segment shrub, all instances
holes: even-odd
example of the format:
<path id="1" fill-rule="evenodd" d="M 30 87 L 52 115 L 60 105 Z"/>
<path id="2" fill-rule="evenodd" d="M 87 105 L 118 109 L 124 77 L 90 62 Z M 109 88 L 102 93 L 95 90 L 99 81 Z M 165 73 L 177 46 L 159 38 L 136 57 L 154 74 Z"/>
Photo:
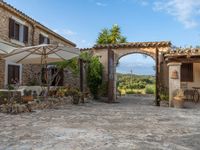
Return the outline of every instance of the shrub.
<path id="1" fill-rule="evenodd" d="M 92 57 L 88 65 L 87 76 L 87 84 L 94 98 L 94 99 L 98 99 L 98 92 L 100 85 L 101 87 L 102 81 L 102 77 L 103 67 L 101 63 L 100 62 L 98 57 Z"/>
<path id="2" fill-rule="evenodd" d="M 104 97 L 108 96 L 108 82 L 104 82 L 100 85 L 99 90 L 99 95 L 104 96 Z"/>
<path id="3" fill-rule="evenodd" d="M 120 95 L 126 95 L 126 91 L 127 90 L 123 89 L 118 90 L 120 91 Z"/>
<path id="4" fill-rule="evenodd" d="M 159 96 L 161 101 L 164 100 L 165 101 L 169 101 L 169 97 L 168 88 L 160 86 L 159 91 Z"/>
<path id="5" fill-rule="evenodd" d="M 132 91 L 127 91 L 126 94 L 136 94 L 138 92 Z"/>
<path id="6" fill-rule="evenodd" d="M 148 94 L 155 94 L 155 86 L 153 85 L 147 85 L 145 89 L 145 93 Z"/>

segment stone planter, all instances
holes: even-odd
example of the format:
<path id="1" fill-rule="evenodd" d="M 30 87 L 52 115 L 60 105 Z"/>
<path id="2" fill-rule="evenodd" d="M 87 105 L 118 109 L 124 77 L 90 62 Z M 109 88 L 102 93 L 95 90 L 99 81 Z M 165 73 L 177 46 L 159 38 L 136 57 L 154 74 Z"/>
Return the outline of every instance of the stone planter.
<path id="1" fill-rule="evenodd" d="M 176 108 L 184 108 L 184 99 L 186 98 L 182 97 L 177 97 L 177 96 L 173 98 L 173 106 Z"/>
<path id="2" fill-rule="evenodd" d="M 163 100 L 161 101 L 160 102 L 160 106 L 163 107 L 169 107 L 169 101 Z"/>
<path id="3" fill-rule="evenodd" d="M 73 104 L 77 105 L 78 103 L 79 105 L 79 101 L 80 97 L 78 96 L 73 96 Z"/>

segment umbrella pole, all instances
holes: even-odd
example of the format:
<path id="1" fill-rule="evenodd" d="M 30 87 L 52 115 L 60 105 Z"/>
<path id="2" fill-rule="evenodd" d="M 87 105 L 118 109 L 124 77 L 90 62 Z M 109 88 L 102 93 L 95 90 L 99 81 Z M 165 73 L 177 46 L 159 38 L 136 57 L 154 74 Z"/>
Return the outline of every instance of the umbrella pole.
<path id="1" fill-rule="evenodd" d="M 50 90 L 49 80 L 48 71 L 48 66 L 46 62 L 46 72 L 47 86 L 47 92 L 46 95 L 48 99 L 49 90 Z"/>
<path id="2" fill-rule="evenodd" d="M 49 92 L 50 90 L 49 80 L 48 71 L 48 67 L 47 60 L 46 49 L 45 51 L 45 59 L 46 73 L 46 78 L 47 88 L 46 99 L 48 99 Z"/>

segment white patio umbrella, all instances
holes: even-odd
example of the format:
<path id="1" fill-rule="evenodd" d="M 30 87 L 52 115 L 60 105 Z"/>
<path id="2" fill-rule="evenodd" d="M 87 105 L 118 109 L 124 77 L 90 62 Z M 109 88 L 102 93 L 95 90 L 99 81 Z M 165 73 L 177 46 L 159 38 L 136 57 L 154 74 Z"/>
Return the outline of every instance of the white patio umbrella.
<path id="1" fill-rule="evenodd" d="M 49 44 L 44 44 L 40 45 L 15 49 L 4 57 L 5 60 L 16 63 L 25 64 L 31 64 L 46 65 L 46 69 L 47 68 L 47 64 L 56 62 L 60 62 L 65 60 L 69 60 L 75 57 L 78 57 L 80 53 L 80 50 L 76 48 L 72 47 L 61 46 Z M 48 75 L 47 78 L 48 80 Z M 48 87 L 50 86 L 49 84 Z"/>
<path id="2" fill-rule="evenodd" d="M 5 60 L 10 61 L 15 63 L 26 64 L 47 64 L 55 62 L 59 62 L 64 60 L 68 60 L 73 58 L 79 56 L 80 52 L 79 49 L 71 47 L 61 46 L 49 44 L 43 44 L 41 45 L 27 47 L 15 49 L 10 53 L 4 57 Z"/>
<path id="3" fill-rule="evenodd" d="M 0 54 L 7 54 L 7 52 L 5 52 L 5 51 L 0 49 Z"/>

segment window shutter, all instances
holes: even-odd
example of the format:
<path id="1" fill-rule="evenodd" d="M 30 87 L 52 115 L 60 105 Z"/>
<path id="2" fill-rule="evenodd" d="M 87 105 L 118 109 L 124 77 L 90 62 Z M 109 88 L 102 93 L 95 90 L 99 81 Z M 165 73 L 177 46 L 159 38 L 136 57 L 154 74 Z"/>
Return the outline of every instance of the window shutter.
<path id="1" fill-rule="evenodd" d="M 192 63 L 188 65 L 188 73 L 189 81 L 192 82 L 193 82 L 193 64 Z"/>
<path id="2" fill-rule="evenodd" d="M 47 38 L 47 44 L 50 44 L 50 40 L 51 39 Z"/>
<path id="3" fill-rule="evenodd" d="M 10 65 L 8 65 L 8 84 L 12 84 L 13 72 L 13 67 Z"/>
<path id="4" fill-rule="evenodd" d="M 14 39 L 18 40 L 19 42 L 20 36 L 20 25 L 16 23 L 14 25 Z"/>
<path id="5" fill-rule="evenodd" d="M 39 34 L 39 44 L 43 44 L 44 42 L 44 36 L 41 34 Z"/>
<path id="6" fill-rule="evenodd" d="M 28 43 L 28 29 L 30 29 L 26 26 L 24 26 L 24 40 L 23 38 L 24 43 Z"/>
<path id="7" fill-rule="evenodd" d="M 14 38 L 14 30 L 15 26 L 14 28 L 15 25 L 15 21 L 11 18 L 9 18 L 9 38 Z"/>
<path id="8" fill-rule="evenodd" d="M 181 66 L 181 81 L 184 82 L 193 82 L 193 63 L 183 63 Z"/>

